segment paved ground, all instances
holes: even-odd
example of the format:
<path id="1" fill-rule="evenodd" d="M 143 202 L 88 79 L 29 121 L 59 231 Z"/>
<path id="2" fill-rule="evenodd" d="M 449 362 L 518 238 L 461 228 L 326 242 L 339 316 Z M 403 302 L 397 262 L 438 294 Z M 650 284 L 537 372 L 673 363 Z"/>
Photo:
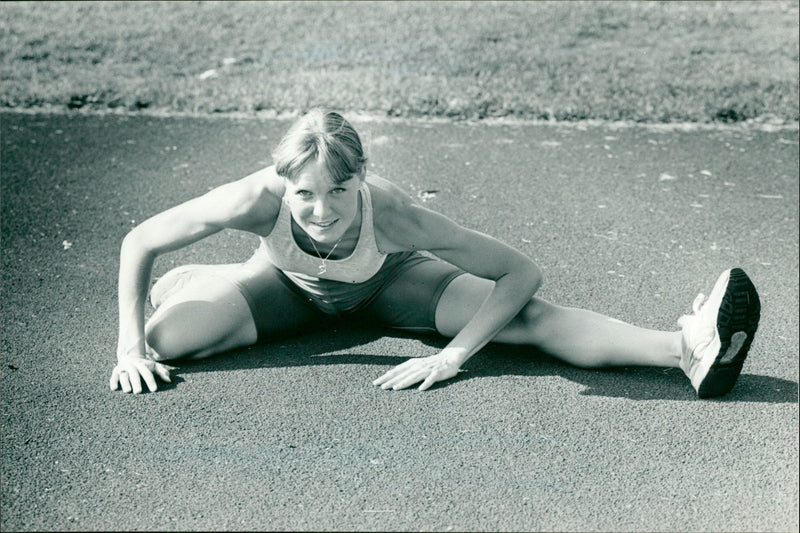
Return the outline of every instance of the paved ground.
<path id="1" fill-rule="evenodd" d="M 519 247 L 540 263 L 546 276 L 542 296 L 560 303 L 589 307 L 645 326 L 671 329 L 699 291 L 708 291 L 721 269 L 739 265 L 750 273 L 763 298 L 762 327 L 738 385 L 720 401 L 699 401 L 681 372 L 646 369 L 586 371 L 568 367 L 531 350 L 490 346 L 472 360 L 458 380 L 428 391 L 385 392 L 369 382 L 408 356 L 433 353 L 443 342 L 345 328 L 249 349 L 179 368 L 173 386 L 136 397 L 108 391 L 116 338 L 116 273 L 120 240 L 133 225 L 160 210 L 265 165 L 286 123 L 219 119 L 176 119 L 2 114 L 2 530 L 206 530 L 211 529 L 450 530 L 797 531 L 798 518 L 798 133 L 733 130 L 666 132 L 640 128 L 364 123 L 374 169 L 424 198 L 434 208 Z M 225 234 L 159 259 L 156 275 L 184 262 L 226 262 L 246 259 L 256 242 L 245 234 Z"/>

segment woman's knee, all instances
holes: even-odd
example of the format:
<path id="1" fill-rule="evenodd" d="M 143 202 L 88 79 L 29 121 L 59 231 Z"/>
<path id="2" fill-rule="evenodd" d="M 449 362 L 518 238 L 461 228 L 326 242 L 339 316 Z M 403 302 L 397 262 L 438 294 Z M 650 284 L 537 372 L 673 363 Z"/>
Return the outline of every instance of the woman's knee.
<path id="1" fill-rule="evenodd" d="M 180 287 L 172 287 L 147 324 L 145 330 L 147 344 L 157 353 L 153 356 L 160 360 L 166 360 L 231 349 L 256 342 L 258 335 L 248 301 L 237 286 L 227 278 L 214 274 L 219 270 L 207 269 L 212 271 L 185 278 Z M 207 267 L 187 267 L 192 272 L 199 272 Z M 226 265 L 219 268 L 234 269 L 239 267 Z"/>
<path id="2" fill-rule="evenodd" d="M 546 334 L 547 324 L 548 319 L 557 311 L 557 306 L 534 296 L 530 301 L 520 312 L 515 319 L 519 326 L 531 334 L 534 340 L 542 335 Z"/>
<path id="3" fill-rule="evenodd" d="M 145 330 L 146 343 L 154 351 L 153 358 L 160 361 L 180 358 L 191 354 L 197 342 L 191 342 L 191 335 L 195 327 L 191 325 L 191 317 L 196 309 L 196 304 L 201 302 L 175 304 L 169 309 L 155 314 L 147 324 Z"/>
<path id="4" fill-rule="evenodd" d="M 555 306 L 534 296 L 502 331 L 498 335 L 495 340 L 503 343 L 522 344 L 537 346 L 546 340 L 547 330 L 547 321 L 549 317 L 555 310 Z"/>
<path id="5" fill-rule="evenodd" d="M 523 308 L 522 315 L 526 323 L 534 325 L 545 319 L 552 314 L 556 310 L 557 306 L 542 299 L 537 297 L 532 297 L 529 303 Z"/>
<path id="6" fill-rule="evenodd" d="M 254 343 L 257 339 L 257 333 L 251 317 L 245 314 L 243 309 L 225 302 L 188 301 L 175 304 L 161 312 L 155 314 L 146 326 L 146 341 L 156 354 L 152 354 L 156 360 L 167 360 L 180 358 L 216 349 L 220 351 Z"/>
<path id="7" fill-rule="evenodd" d="M 586 313 L 586 311 L 560 306 L 534 297 L 531 302 L 523 310 L 518 318 L 524 323 L 521 327 L 525 332 L 529 343 L 544 352 L 555 356 L 561 360 L 580 368 L 601 368 L 607 366 L 606 360 L 591 350 L 580 350 L 564 349 L 564 325 L 568 323 L 575 323 L 575 313 Z M 583 333 L 579 331 L 574 331 L 575 337 Z"/>

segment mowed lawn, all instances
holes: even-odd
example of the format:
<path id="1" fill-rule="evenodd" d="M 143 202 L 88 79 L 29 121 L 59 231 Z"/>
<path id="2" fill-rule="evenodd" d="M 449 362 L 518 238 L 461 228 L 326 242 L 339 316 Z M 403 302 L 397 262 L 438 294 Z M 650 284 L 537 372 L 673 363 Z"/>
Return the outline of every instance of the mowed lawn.
<path id="1" fill-rule="evenodd" d="M 0 7 L 0 65 L 2 69 L 1 108 L 201 113 L 294 114 L 317 105 L 387 117 L 443 117 L 462 120 L 501 117 L 554 120 L 602 119 L 647 122 L 736 122 L 748 120 L 797 123 L 798 119 L 798 3 L 770 2 L 264 2 L 65 2 L 3 3 Z"/>

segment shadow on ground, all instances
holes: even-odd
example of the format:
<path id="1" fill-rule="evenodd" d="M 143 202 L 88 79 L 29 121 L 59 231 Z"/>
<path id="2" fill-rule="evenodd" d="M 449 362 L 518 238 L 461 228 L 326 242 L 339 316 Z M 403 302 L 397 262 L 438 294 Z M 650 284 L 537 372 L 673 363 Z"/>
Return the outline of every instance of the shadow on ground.
<path id="1" fill-rule="evenodd" d="M 695 401 L 697 396 L 680 369 L 626 367 L 598 370 L 590 370 L 573 367 L 550 357 L 532 348 L 503 345 L 489 345 L 482 350 L 479 356 L 469 361 L 458 376 L 434 387 L 444 387 L 456 382 L 493 376 L 557 376 L 585 386 L 580 395 L 645 400 Z M 334 335 L 324 330 L 292 338 L 233 351 L 200 361 L 179 361 L 174 363 L 173 384 L 164 384 L 164 389 L 176 387 L 183 381 L 179 375 L 203 372 L 214 372 L 261 368 L 325 365 L 396 365 L 406 361 L 407 357 L 352 352 L 352 348 L 372 342 L 387 336 L 398 339 L 416 339 L 433 348 L 443 348 L 448 341 L 435 336 L 407 336 L 397 332 L 375 329 L 337 328 Z M 742 374 L 731 393 L 713 401 L 726 402 L 798 403 L 798 383 L 769 376 Z"/>

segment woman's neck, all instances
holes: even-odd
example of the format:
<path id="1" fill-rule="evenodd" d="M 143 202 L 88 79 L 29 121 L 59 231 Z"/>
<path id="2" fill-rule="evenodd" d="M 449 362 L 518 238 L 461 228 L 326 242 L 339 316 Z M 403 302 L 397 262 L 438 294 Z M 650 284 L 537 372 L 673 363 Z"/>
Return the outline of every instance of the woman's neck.
<path id="1" fill-rule="evenodd" d="M 291 221 L 291 227 L 292 235 L 296 243 L 301 250 L 306 253 L 313 256 L 321 256 L 321 258 L 337 260 L 349 257 L 355 249 L 358 243 L 361 231 L 362 218 L 362 199 L 359 198 L 357 214 L 353 221 L 345 231 L 341 238 L 332 243 L 321 243 L 312 239 L 292 218 Z"/>

